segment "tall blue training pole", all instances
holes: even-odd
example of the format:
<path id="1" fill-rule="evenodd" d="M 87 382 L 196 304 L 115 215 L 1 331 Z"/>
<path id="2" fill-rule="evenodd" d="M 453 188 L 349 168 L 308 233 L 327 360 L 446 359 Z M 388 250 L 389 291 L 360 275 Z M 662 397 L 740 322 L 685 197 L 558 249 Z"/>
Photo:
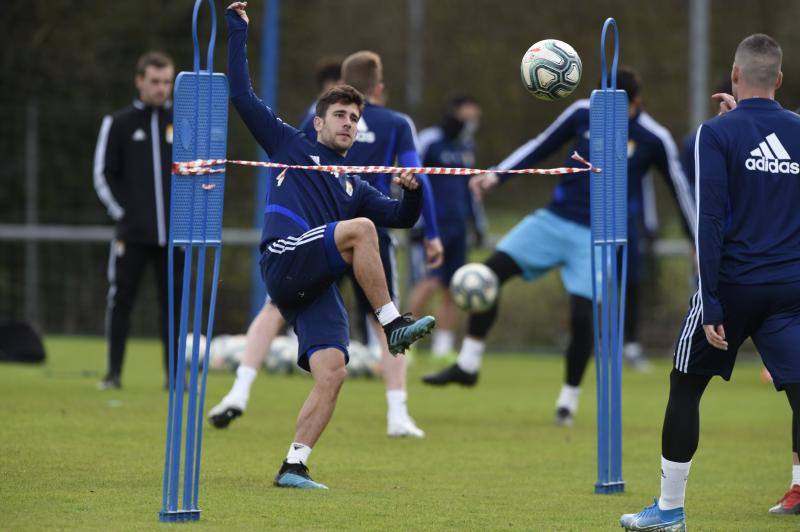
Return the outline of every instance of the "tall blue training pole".
<path id="1" fill-rule="evenodd" d="M 625 491 L 622 477 L 621 392 L 621 369 L 625 308 L 625 290 L 627 271 L 627 173 L 628 99 L 625 91 L 615 89 L 619 54 L 619 34 L 616 21 L 608 17 L 603 27 L 601 38 L 601 89 L 592 92 L 590 102 L 590 141 L 591 163 L 602 170 L 590 176 L 592 257 L 593 283 L 593 314 L 597 380 L 598 472 L 595 493 L 607 494 Z M 614 29 L 614 49 L 610 80 L 606 67 L 606 38 L 609 27 Z"/>
<path id="2" fill-rule="evenodd" d="M 202 360 L 209 360 L 220 263 L 225 172 L 196 176 L 172 174 L 168 264 L 170 353 L 169 360 L 169 392 L 162 505 L 159 517 L 162 522 L 195 521 L 199 519 L 198 496 L 204 403 L 208 364 L 204 364 L 200 373 L 200 336 L 202 329 L 207 249 L 213 250 L 213 273 L 205 333 L 207 340 Z M 216 13 L 213 0 L 207 0 L 211 9 L 212 27 L 207 56 L 207 69 L 201 70 L 197 22 L 202 0 L 195 0 L 192 22 L 192 34 L 194 45 L 194 72 L 181 72 L 177 77 L 174 90 L 174 119 L 173 162 L 184 162 L 199 159 L 222 159 L 226 157 L 228 94 L 228 83 L 224 74 L 213 72 L 213 55 L 216 32 Z M 185 254 L 176 355 L 175 357 L 174 288 L 173 262 L 176 247 L 183 248 Z M 190 357 L 187 362 L 186 339 L 190 315 L 192 320 L 193 341 Z M 193 269 L 195 273 L 193 296 L 190 289 Z M 193 268 L 194 255 L 198 264 Z M 188 386 L 186 380 L 188 362 Z"/>
<path id="3" fill-rule="evenodd" d="M 280 0 L 265 0 L 262 22 L 263 32 L 261 43 L 260 90 L 262 100 L 273 110 L 277 110 L 277 80 L 279 40 Z M 251 270 L 251 319 L 257 315 L 263 306 L 265 300 L 266 290 L 261 275 L 261 271 L 259 263 L 261 255 L 257 245 L 253 250 Z M 253 225 L 255 229 L 260 230 L 263 225 L 263 212 L 267 189 L 268 173 L 267 168 L 258 168 L 256 174 L 256 192 L 254 196 L 254 212 Z M 259 147 L 257 160 L 269 160 L 266 153 Z"/>

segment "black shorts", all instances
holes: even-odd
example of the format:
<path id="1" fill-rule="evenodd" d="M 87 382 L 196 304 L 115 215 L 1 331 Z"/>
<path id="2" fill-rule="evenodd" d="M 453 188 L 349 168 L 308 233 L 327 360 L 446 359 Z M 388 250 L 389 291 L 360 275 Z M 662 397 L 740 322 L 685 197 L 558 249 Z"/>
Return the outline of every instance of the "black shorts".
<path id="1" fill-rule="evenodd" d="M 718 292 L 724 315 L 723 323 L 729 350 L 723 351 L 715 348 L 708 343 L 702 325 L 702 306 L 699 292 L 692 297 L 689 311 L 681 329 L 674 355 L 675 368 L 684 373 L 704 375 L 718 375 L 729 381 L 731 376 L 739 347 L 748 337 L 752 339 L 778 390 L 782 389 L 785 384 L 800 382 L 800 283 L 761 285 L 737 285 L 720 283 Z"/>

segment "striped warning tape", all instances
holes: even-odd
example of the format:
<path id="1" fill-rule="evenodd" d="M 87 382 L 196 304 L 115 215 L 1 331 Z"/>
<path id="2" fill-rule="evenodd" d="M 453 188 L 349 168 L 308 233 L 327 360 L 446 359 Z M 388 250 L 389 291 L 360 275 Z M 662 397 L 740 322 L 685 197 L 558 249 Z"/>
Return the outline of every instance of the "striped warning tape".
<path id="1" fill-rule="evenodd" d="M 423 173 L 430 175 L 473 175 L 491 172 L 511 174 L 541 174 L 550 175 L 569 174 L 587 172 L 600 172 L 600 168 L 596 168 L 589 162 L 574 151 L 570 158 L 585 165 L 585 167 L 564 167 L 545 169 L 493 170 L 468 168 L 375 166 L 327 165 L 298 165 L 269 162 L 217 159 L 196 160 L 185 162 L 175 162 L 172 166 L 172 173 L 179 175 L 199 175 L 223 173 L 226 169 L 217 167 L 229 164 L 254 167 L 291 169 L 355 174 L 370 173 L 393 174 L 407 172 L 418 174 Z"/>

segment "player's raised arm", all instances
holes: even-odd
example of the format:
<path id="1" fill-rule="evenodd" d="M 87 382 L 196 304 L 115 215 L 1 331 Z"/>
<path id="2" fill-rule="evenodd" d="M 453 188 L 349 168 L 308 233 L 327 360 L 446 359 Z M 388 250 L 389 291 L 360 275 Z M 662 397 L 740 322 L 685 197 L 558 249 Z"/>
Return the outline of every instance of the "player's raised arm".
<path id="1" fill-rule="evenodd" d="M 702 300 L 702 324 L 707 325 L 715 325 L 723 323 L 723 312 L 718 297 L 718 284 L 724 227 L 728 197 L 728 176 L 724 153 L 715 132 L 704 124 L 698 128 L 695 150 L 696 177 L 698 190 L 697 205 L 698 216 L 696 245 L 700 272 L 700 284 Z"/>
<path id="2" fill-rule="evenodd" d="M 499 170 L 505 170 L 531 168 L 547 157 L 553 154 L 566 143 L 575 138 L 575 123 L 579 114 L 589 112 L 589 100 L 583 99 L 572 104 L 564 111 L 541 133 L 521 146 L 495 167 Z M 514 174 L 503 174 L 500 178 L 501 183 Z"/>
<path id="3" fill-rule="evenodd" d="M 245 11 L 247 2 L 235 2 L 226 9 L 226 21 L 228 28 L 228 70 L 231 101 L 239 114 L 257 141 L 269 155 L 273 154 L 285 139 L 297 131 L 279 119 L 269 107 L 260 99 L 256 95 L 252 87 L 247 58 L 246 44 L 248 25 L 249 20 Z"/>

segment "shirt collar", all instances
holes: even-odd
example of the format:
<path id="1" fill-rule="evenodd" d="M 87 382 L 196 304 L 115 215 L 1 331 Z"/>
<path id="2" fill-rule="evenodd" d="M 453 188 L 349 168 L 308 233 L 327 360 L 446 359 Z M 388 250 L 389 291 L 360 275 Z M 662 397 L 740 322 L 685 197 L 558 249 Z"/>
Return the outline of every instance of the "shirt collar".
<path id="1" fill-rule="evenodd" d="M 737 108 L 741 107 L 745 108 L 774 109 L 781 109 L 781 106 L 776 100 L 767 98 L 748 98 L 737 102 Z"/>
<path id="2" fill-rule="evenodd" d="M 344 162 L 345 158 L 333 150 L 324 145 L 318 141 L 317 143 L 317 147 L 322 153 L 325 159 L 336 164 L 341 164 Z"/>

